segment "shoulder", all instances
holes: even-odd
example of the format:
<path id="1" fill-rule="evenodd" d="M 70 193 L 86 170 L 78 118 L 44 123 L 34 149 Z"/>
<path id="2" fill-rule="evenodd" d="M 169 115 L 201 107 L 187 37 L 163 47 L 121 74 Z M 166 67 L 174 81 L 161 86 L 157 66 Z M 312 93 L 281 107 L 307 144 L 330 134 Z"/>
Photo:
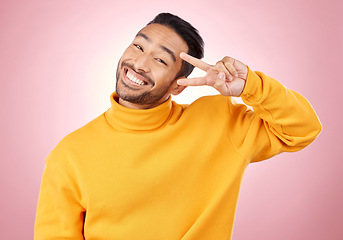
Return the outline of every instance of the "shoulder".
<path id="1" fill-rule="evenodd" d="M 199 98 L 189 105 L 188 108 L 213 108 L 211 107 L 226 105 L 228 101 L 229 97 L 227 97 L 220 95 L 212 95 L 208 96 L 204 96 Z"/>
<path id="2" fill-rule="evenodd" d="M 93 138 L 98 135 L 99 135 L 99 133 L 102 129 L 107 127 L 107 122 L 105 119 L 104 114 L 101 114 L 101 115 L 91 121 L 83 126 L 67 135 L 62 141 L 66 143 L 67 144 L 73 144 L 81 142 L 84 142 Z"/>
<path id="3" fill-rule="evenodd" d="M 187 111 L 191 111 L 209 113 L 215 113 L 214 117 L 219 115 L 217 114 L 227 114 L 231 108 L 232 107 L 230 106 L 235 104 L 232 98 L 227 96 L 217 95 L 213 95 L 209 96 L 205 96 L 201 97 L 189 105 L 186 109 Z"/>
<path id="4" fill-rule="evenodd" d="M 253 113 L 252 109 L 243 103 L 237 103 L 235 98 L 219 95 L 212 95 L 210 96 L 205 96 L 201 97 L 189 105 L 183 106 L 183 117 L 187 116 L 193 118 L 198 121 L 202 119 L 206 119 L 212 122 L 220 121 L 218 122 L 227 121 L 232 118 L 235 118 L 240 115 L 249 112 Z"/>
<path id="5" fill-rule="evenodd" d="M 92 120 L 88 123 L 76 130 L 70 133 L 63 138 L 49 154 L 48 158 L 65 156 L 69 156 L 73 153 L 86 150 L 90 148 L 94 142 L 96 142 L 98 137 L 105 128 L 108 127 L 107 121 L 106 121 L 103 113 L 101 115 Z"/>
<path id="6" fill-rule="evenodd" d="M 230 102 L 230 97 L 226 97 L 219 95 L 212 95 L 210 96 L 204 96 L 199 98 L 190 104 L 188 105 L 181 105 L 177 104 L 181 109 L 182 107 L 182 112 L 180 118 L 181 122 L 183 122 L 202 125 L 211 122 L 215 122 L 216 120 L 221 121 L 225 121 L 228 116 L 228 108 L 229 110 L 228 102 Z"/>

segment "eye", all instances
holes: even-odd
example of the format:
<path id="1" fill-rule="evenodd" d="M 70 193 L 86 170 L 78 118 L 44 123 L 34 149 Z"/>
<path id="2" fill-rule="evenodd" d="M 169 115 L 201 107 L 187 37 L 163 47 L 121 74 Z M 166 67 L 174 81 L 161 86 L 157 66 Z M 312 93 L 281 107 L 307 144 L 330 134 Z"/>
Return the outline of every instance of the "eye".
<path id="1" fill-rule="evenodd" d="M 140 45 L 136 44 L 133 44 L 135 47 L 141 51 L 143 51 L 143 49 Z"/>
<path id="2" fill-rule="evenodd" d="M 156 58 L 157 61 L 167 66 L 166 62 L 163 60 L 159 58 Z"/>

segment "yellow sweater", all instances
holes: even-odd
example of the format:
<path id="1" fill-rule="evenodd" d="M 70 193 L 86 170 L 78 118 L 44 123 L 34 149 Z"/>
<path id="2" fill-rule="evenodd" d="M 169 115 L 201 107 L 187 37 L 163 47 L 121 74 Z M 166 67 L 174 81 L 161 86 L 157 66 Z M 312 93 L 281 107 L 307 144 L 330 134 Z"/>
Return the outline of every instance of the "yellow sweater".
<path id="1" fill-rule="evenodd" d="M 284 87 L 278 82 L 262 73 L 249 70 L 247 82 L 241 97 L 246 104 L 252 106 L 254 111 L 249 110 L 246 106 L 233 103 L 230 97 L 216 96 L 203 97 L 188 105 L 180 105 L 170 100 L 155 108 L 146 110 L 127 109 L 117 103 L 118 98 L 116 94 L 111 95 L 111 108 L 103 114 L 83 127 L 65 137 L 47 157 L 38 204 L 35 227 L 35 240 L 59 239 L 118 240 L 226 240 L 231 238 L 237 199 L 244 170 L 250 162 L 263 160 L 283 151 L 297 151 L 311 143 L 320 132 L 321 125 L 314 111 L 306 99 L 299 94 Z"/>

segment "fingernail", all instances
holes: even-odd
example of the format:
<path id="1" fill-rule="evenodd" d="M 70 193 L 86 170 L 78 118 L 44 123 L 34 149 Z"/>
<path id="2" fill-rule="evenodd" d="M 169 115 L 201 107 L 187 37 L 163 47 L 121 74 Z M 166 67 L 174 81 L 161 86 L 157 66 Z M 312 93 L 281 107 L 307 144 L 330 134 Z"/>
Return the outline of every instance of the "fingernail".
<path id="1" fill-rule="evenodd" d="M 225 74 L 222 72 L 221 71 L 218 75 L 218 76 L 220 79 L 224 79 L 225 78 Z"/>

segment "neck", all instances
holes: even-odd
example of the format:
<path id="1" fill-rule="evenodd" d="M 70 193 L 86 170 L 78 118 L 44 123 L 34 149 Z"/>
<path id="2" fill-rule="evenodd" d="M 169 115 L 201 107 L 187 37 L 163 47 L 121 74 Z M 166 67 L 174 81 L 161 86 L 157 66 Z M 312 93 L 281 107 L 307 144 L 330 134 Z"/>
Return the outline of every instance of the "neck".
<path id="1" fill-rule="evenodd" d="M 143 109 L 142 106 L 137 107 L 134 103 L 132 107 L 127 107 L 119 103 L 120 101 L 119 96 L 114 92 L 111 96 L 111 108 L 106 112 L 105 117 L 112 127 L 125 131 L 147 131 L 159 128 L 168 122 L 173 112 L 173 104 L 170 98 L 162 104 L 158 104 L 155 108 L 151 108 L 152 105 L 147 106 L 150 108 Z"/>

